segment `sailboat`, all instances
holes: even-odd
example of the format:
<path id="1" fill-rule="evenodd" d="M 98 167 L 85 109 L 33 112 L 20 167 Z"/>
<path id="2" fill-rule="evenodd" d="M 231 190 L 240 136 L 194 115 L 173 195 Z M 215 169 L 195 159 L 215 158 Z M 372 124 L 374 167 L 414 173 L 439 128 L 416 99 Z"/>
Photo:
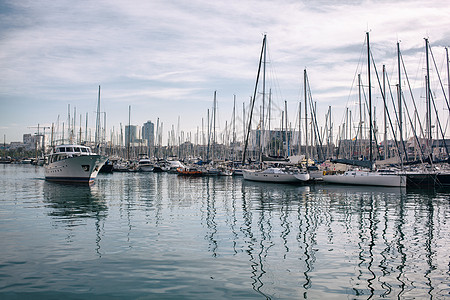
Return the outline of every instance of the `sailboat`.
<path id="1" fill-rule="evenodd" d="M 360 185 L 380 186 L 395 187 L 406 187 L 406 176 L 398 174 L 394 172 L 377 172 L 371 171 L 354 170 L 350 171 L 346 171 L 344 174 L 338 175 L 323 175 L 323 181 L 329 183 L 341 184 Z"/>
<path id="2" fill-rule="evenodd" d="M 323 175 L 323 181 L 327 183 L 358 185 L 383 186 L 398 187 L 406 187 L 406 176 L 395 171 L 381 172 L 373 171 L 372 135 L 373 134 L 371 93 L 370 60 L 370 55 L 369 32 L 367 32 L 367 44 L 368 66 L 368 84 L 369 90 L 368 94 L 369 104 L 369 122 L 370 126 L 369 135 L 369 153 L 370 169 L 366 171 L 364 170 L 360 170 L 348 171 L 343 174 L 337 175 Z"/>
<path id="3" fill-rule="evenodd" d="M 244 179 L 253 181 L 257 181 L 277 183 L 295 183 L 304 182 L 309 180 L 309 173 L 301 173 L 296 170 L 283 169 L 279 168 L 272 167 L 261 171 L 259 170 L 243 170 L 243 175 Z"/>

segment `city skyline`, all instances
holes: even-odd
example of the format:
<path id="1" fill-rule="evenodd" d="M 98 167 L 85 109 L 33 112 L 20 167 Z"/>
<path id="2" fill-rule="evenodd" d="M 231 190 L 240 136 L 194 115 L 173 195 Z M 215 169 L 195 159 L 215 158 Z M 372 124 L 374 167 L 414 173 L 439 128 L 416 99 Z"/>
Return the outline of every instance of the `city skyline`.
<path id="1" fill-rule="evenodd" d="M 234 1 L 223 3 L 210 3 L 206 1 L 178 2 L 151 1 L 76 3 L 65 1 L 14 2 L 5 0 L 2 5 L 0 50 L 2 57 L 0 61 L 0 135 L 7 143 L 20 140 L 23 133 L 35 133 L 37 125 L 49 127 L 58 120 L 67 124 L 69 104 L 71 115 L 76 110 L 76 124 L 84 123 L 87 114 L 89 128 L 95 128 L 98 85 L 101 85 L 101 111 L 106 113 L 107 132 L 128 124 L 128 109 L 131 105 L 131 124 L 142 124 L 149 120 L 156 124 L 158 118 L 164 125 L 164 142 L 172 126 L 179 126 L 186 132 L 194 132 L 206 122 L 208 109 L 212 111 L 214 91 L 217 91 L 218 114 L 217 131 L 223 131 L 226 123 L 230 124 L 235 96 L 237 120 L 242 122 L 242 104 L 247 104 L 253 93 L 263 33 L 268 36 L 267 90 L 271 89 L 274 108 L 277 119 L 287 100 L 289 107 L 289 118 L 294 126 L 299 103 L 303 93 L 303 69 L 307 69 L 313 97 L 318 106 L 319 118 L 322 123 L 327 107 L 332 106 L 335 131 L 342 121 L 345 107 L 354 105 L 354 98 L 350 97 L 364 46 L 366 31 L 370 31 L 373 55 L 380 69 L 384 63 L 395 87 L 397 67 L 396 47 L 399 41 L 422 114 L 423 110 L 422 92 L 425 38 L 429 39 L 444 81 L 447 77 L 443 60 L 445 56 L 444 47 L 450 45 L 450 9 L 445 1 L 417 1 L 348 1 L 282 2 Z M 379 115 L 382 111 L 379 97 L 373 99 Z M 445 110 L 441 97 L 438 107 Z M 439 91 L 440 87 L 435 83 L 432 88 Z"/>

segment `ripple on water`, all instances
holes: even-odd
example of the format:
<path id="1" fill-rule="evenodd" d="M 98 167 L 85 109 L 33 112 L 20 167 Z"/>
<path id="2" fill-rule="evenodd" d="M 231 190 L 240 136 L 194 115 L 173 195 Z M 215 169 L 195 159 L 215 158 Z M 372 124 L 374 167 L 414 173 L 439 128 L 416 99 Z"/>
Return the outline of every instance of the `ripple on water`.
<path id="1" fill-rule="evenodd" d="M 172 174 L 134 173 L 118 173 L 98 176 L 95 184 L 90 186 L 61 185 L 44 181 L 42 169 L 31 166 L 0 166 L 0 182 L 5 188 L 0 191 L 0 298 L 45 298 L 134 299 L 139 297 L 185 299 L 235 298 L 239 299 L 290 298 L 334 299 L 401 298 L 445 298 L 449 294 L 448 251 L 450 247 L 449 202 L 448 192 L 420 193 L 391 189 L 318 185 L 304 186 L 252 183 L 239 178 L 184 178 Z"/>

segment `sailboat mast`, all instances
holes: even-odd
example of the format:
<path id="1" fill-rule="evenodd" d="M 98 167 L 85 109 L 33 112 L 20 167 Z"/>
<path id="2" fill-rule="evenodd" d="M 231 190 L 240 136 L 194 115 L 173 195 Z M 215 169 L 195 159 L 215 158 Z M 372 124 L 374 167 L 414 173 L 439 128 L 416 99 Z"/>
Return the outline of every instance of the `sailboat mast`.
<path id="1" fill-rule="evenodd" d="M 288 121 L 287 106 L 287 102 L 285 99 L 285 130 L 286 148 L 286 155 L 284 156 L 288 157 L 290 153 L 289 144 L 288 127 Z"/>
<path id="2" fill-rule="evenodd" d="M 397 42 L 397 46 L 398 64 L 398 105 L 399 125 L 400 144 L 404 145 L 403 136 L 403 130 L 402 111 L 402 100 L 401 102 L 402 94 L 401 78 L 400 55 L 400 49 L 399 42 Z"/>
<path id="3" fill-rule="evenodd" d="M 308 112 L 307 106 L 308 108 L 307 101 L 307 85 L 306 80 L 307 82 L 306 75 L 307 77 L 306 69 L 304 69 L 304 92 L 305 110 L 305 153 L 306 163 L 308 166 L 308 125 L 307 110 Z"/>
<path id="4" fill-rule="evenodd" d="M 234 167 L 235 156 L 234 158 L 235 151 L 236 137 L 236 127 L 235 129 L 236 118 L 235 114 L 236 110 L 236 95 L 234 95 L 234 99 L 233 104 L 234 102 L 233 109 L 233 128 L 232 145 L 233 143 L 232 150 L 232 166 Z"/>
<path id="5" fill-rule="evenodd" d="M 251 106 L 249 119 L 246 137 L 245 139 L 245 143 L 243 151 L 243 155 L 242 164 L 245 164 L 246 153 L 248 145 L 248 141 L 250 133 L 251 127 L 252 118 L 253 114 L 253 110 L 256 98 L 256 95 L 258 84 L 260 73 L 262 59 L 266 43 L 266 35 L 264 35 L 259 64 L 257 75 L 254 92 Z"/>
<path id="6" fill-rule="evenodd" d="M 448 98 L 450 98 L 450 68 L 449 64 L 450 62 L 449 60 L 448 47 L 445 48 L 446 52 L 447 69 L 448 86 Z M 449 113 L 450 115 L 450 111 L 449 109 Z"/>
<path id="7" fill-rule="evenodd" d="M 371 70 L 370 63 L 370 51 L 369 36 L 369 32 L 366 32 L 367 38 L 367 47 L 368 67 L 368 86 L 369 90 L 368 90 L 369 110 L 369 125 L 370 123 L 369 130 L 369 159 L 371 164 L 370 166 L 370 170 L 372 170 L 373 153 L 372 152 L 372 104 L 371 85 L 371 81 L 370 68 Z"/>
<path id="8" fill-rule="evenodd" d="M 85 142 L 87 142 L 88 125 L 88 112 L 86 112 L 86 118 L 85 133 Z"/>
<path id="9" fill-rule="evenodd" d="M 128 128 L 128 132 L 127 149 L 127 159 L 130 159 L 130 152 L 131 136 L 131 105 L 129 105 L 129 117 Z"/>
<path id="10" fill-rule="evenodd" d="M 360 116 L 359 125 L 359 153 L 363 155 L 362 146 L 362 137 L 363 139 L 362 132 L 362 113 L 361 94 L 361 74 L 358 74 L 358 91 L 359 109 L 359 118 Z"/>
<path id="11" fill-rule="evenodd" d="M 298 131 L 298 155 L 302 154 L 301 153 L 301 101 L 299 101 L 299 105 L 298 118 Z"/>
<path id="12" fill-rule="evenodd" d="M 96 124 L 95 139 L 95 143 L 96 147 L 98 146 L 100 137 L 99 134 L 100 136 L 100 90 L 101 88 L 99 84 L 98 96 L 98 100 L 96 116 Z"/>
<path id="13" fill-rule="evenodd" d="M 214 161 L 215 156 L 215 152 L 216 138 L 216 91 L 214 91 L 214 96 L 213 113 L 213 139 L 212 158 Z"/>
<path id="14" fill-rule="evenodd" d="M 268 152 L 270 155 L 271 151 L 271 143 L 272 139 L 271 126 L 271 107 L 272 109 L 271 96 L 272 96 L 271 89 L 269 91 L 268 111 L 268 127 L 269 139 L 268 137 L 269 143 L 269 147 Z"/>
<path id="15" fill-rule="evenodd" d="M 383 67 L 383 97 L 384 111 L 383 109 L 384 115 L 384 128 L 383 132 L 384 144 L 383 150 L 384 148 L 384 157 L 385 161 L 388 157 L 388 153 L 387 136 L 387 116 L 386 93 L 386 69 L 384 64 Z"/>
<path id="16" fill-rule="evenodd" d="M 262 162 L 263 153 L 265 146 L 265 91 L 266 71 L 266 45 L 264 48 L 263 68 L 263 81 L 262 86 L 263 84 L 262 99 L 262 113 L 261 132 L 261 136 L 260 141 L 261 145 L 260 160 Z"/>
<path id="17" fill-rule="evenodd" d="M 429 56 L 428 49 L 429 47 L 427 38 L 425 38 L 426 54 L 426 91 L 427 121 L 427 135 L 428 145 L 431 149 L 431 141 L 432 137 L 431 126 L 431 102 L 430 91 L 431 91 L 430 87 L 429 60 Z"/>

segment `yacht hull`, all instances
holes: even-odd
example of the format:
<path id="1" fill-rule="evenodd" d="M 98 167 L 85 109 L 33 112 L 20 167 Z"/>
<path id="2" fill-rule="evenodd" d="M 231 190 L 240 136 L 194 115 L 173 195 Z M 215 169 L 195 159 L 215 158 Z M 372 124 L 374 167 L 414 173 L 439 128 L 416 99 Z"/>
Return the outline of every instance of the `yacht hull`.
<path id="1" fill-rule="evenodd" d="M 257 171 L 249 170 L 243 170 L 243 175 L 244 179 L 254 181 L 266 182 L 279 183 L 298 183 L 301 181 L 306 181 L 297 179 L 295 174 L 291 173 L 281 174 L 280 173 L 270 174 Z M 304 175 L 302 174 L 296 174 L 299 175 Z M 309 180 L 309 175 L 308 178 Z"/>
<path id="2" fill-rule="evenodd" d="M 93 182 L 102 166 L 107 161 L 107 157 L 100 155 L 80 155 L 82 156 L 71 157 L 51 163 L 45 166 L 45 178 L 47 181 L 62 182 L 89 183 Z"/>
<path id="3" fill-rule="evenodd" d="M 323 175 L 323 181 L 327 183 L 354 185 L 382 186 L 393 187 L 406 187 L 406 176 L 402 175 L 390 174 L 380 174 L 372 172 L 355 172 L 349 171 L 342 175 Z"/>

